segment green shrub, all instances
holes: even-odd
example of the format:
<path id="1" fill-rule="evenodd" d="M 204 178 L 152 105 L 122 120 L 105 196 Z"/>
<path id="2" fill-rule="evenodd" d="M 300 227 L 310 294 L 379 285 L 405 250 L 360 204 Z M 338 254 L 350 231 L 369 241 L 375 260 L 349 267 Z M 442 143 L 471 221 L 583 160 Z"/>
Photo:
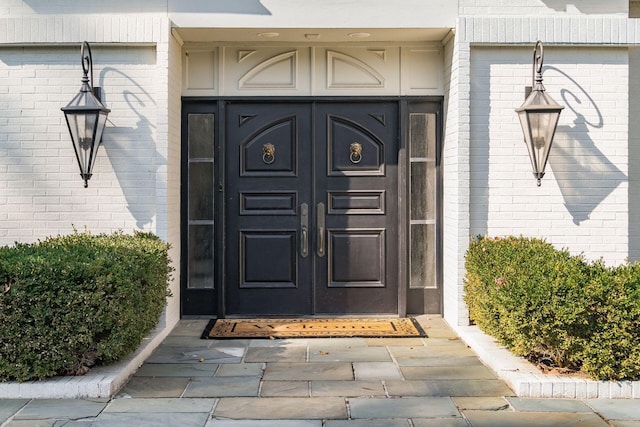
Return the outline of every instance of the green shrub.
<path id="1" fill-rule="evenodd" d="M 602 262 L 588 263 L 580 256 L 572 256 L 565 250 L 557 250 L 543 240 L 518 237 L 510 237 L 502 239 L 478 238 L 471 242 L 466 255 L 465 300 L 469 308 L 470 317 L 479 327 L 515 353 L 542 365 L 566 371 L 581 371 L 596 379 L 628 379 L 640 376 L 640 266 L 635 264 L 608 269 Z"/>
<path id="2" fill-rule="evenodd" d="M 77 232 L 71 235 L 49 238 L 34 244 L 16 244 L 12 247 L 0 247 L 0 326 L 2 333 L 0 344 L 0 381 L 15 380 L 24 381 L 60 375 L 76 375 L 85 373 L 92 365 L 113 363 L 138 347 L 141 341 L 156 325 L 166 303 L 171 270 L 167 244 L 149 233 L 98 235 Z"/>

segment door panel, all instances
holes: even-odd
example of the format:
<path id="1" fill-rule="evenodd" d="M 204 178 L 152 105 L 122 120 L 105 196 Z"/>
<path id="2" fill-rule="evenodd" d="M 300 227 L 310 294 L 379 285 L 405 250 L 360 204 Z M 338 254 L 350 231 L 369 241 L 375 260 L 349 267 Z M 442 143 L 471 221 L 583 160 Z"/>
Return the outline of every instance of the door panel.
<path id="1" fill-rule="evenodd" d="M 264 104 L 228 103 L 226 114 L 226 177 L 225 200 L 226 221 L 225 270 L 225 302 L 227 315 L 300 315 L 311 313 L 311 262 L 299 255 L 301 248 L 300 204 L 310 201 L 301 199 L 301 194 L 308 198 L 311 179 L 310 160 L 310 104 Z"/>
<path id="2" fill-rule="evenodd" d="M 398 218 L 397 195 L 398 103 L 286 103 L 270 104 L 229 102 L 226 111 L 226 173 L 225 202 L 226 208 L 225 286 L 226 313 L 230 315 L 301 315 L 324 314 L 398 314 Z"/>
<path id="3" fill-rule="evenodd" d="M 316 203 L 327 204 L 326 218 L 318 218 L 326 227 L 326 256 L 316 256 L 315 261 L 316 279 L 314 289 L 315 312 L 319 314 L 398 314 L 398 209 L 397 202 L 398 113 L 396 102 L 359 104 L 321 103 L 316 107 L 314 119 L 316 124 L 314 160 L 316 165 L 315 183 Z"/>

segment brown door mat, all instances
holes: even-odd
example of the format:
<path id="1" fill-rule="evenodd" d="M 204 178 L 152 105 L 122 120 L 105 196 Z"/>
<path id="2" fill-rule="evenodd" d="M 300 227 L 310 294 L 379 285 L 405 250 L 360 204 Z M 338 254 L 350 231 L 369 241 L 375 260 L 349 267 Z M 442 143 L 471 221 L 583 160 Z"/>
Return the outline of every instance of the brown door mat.
<path id="1" fill-rule="evenodd" d="M 321 318 L 303 319 L 297 318 L 295 319 L 216 319 L 211 321 L 202 335 L 202 339 L 248 338 L 312 338 L 335 337 L 426 337 L 425 332 L 414 318 Z"/>

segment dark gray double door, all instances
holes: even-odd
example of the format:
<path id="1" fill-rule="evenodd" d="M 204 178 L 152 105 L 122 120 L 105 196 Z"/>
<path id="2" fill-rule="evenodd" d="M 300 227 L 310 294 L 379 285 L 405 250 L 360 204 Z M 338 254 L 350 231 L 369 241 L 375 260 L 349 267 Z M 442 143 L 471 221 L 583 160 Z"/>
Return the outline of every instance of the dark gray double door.
<path id="1" fill-rule="evenodd" d="M 225 270 L 224 303 L 226 315 L 398 314 L 398 139 L 398 104 L 394 102 L 302 102 L 260 103 L 232 102 L 227 104 L 225 114 Z"/>

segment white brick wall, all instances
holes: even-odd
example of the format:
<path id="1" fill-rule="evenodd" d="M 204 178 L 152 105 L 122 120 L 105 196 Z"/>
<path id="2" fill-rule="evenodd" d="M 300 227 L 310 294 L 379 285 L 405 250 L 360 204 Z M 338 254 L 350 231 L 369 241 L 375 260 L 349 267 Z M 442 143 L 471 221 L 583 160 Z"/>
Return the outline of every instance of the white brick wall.
<path id="1" fill-rule="evenodd" d="M 75 227 L 101 233 L 120 228 L 127 231 L 134 229 L 155 230 L 156 203 L 155 196 L 155 159 L 156 97 L 153 75 L 155 68 L 155 51 L 150 47 L 128 48 L 93 48 L 95 84 L 104 87 L 104 103 L 112 110 L 89 187 L 84 190 L 61 108 L 67 104 L 80 88 L 81 71 L 79 45 L 72 47 L 0 47 L 0 74 L 8 77 L 0 79 L 0 192 L 4 204 L 0 214 L 0 244 L 12 244 L 15 240 L 32 241 L 49 235 L 69 232 Z"/>
<path id="2" fill-rule="evenodd" d="M 522 16 L 539 15 L 572 15 L 595 14 L 609 14 L 626 15 L 628 10 L 629 0 L 586 1 L 580 0 L 568 2 L 532 0 L 459 0 L 459 11 L 461 15 L 518 15 Z"/>
<path id="3" fill-rule="evenodd" d="M 445 113 L 443 163 L 443 236 L 444 259 L 443 272 L 443 284 L 444 316 L 449 323 L 453 325 L 468 323 L 468 313 L 463 300 L 462 279 L 464 275 L 464 255 L 469 243 L 469 137 L 468 117 L 469 113 L 469 68 L 467 64 L 469 57 L 469 44 L 457 43 L 453 37 L 445 46 L 445 87 L 449 88 L 445 95 Z"/>
<path id="4" fill-rule="evenodd" d="M 172 37 L 167 45 L 168 50 L 167 54 L 168 60 L 165 65 L 168 71 L 167 94 L 168 98 L 167 113 L 167 149 L 166 154 L 167 158 L 166 177 L 166 204 L 164 208 L 166 212 L 166 239 L 171 245 L 170 256 L 174 263 L 173 281 L 171 285 L 172 297 L 167 308 L 167 323 L 172 324 L 180 319 L 180 253 L 181 249 L 180 218 L 180 194 L 181 184 L 180 180 L 181 160 L 181 101 L 180 94 L 182 86 L 181 65 L 181 59 L 182 49 L 178 42 Z"/>
<path id="5" fill-rule="evenodd" d="M 547 171 L 540 188 L 536 186 L 519 123 L 514 111 L 523 101 L 524 86 L 531 81 L 531 58 L 533 48 L 477 48 L 471 50 L 471 234 L 541 236 L 558 247 L 567 247 L 572 253 L 583 253 L 590 259 L 603 258 L 610 263 L 622 263 L 628 255 L 628 237 L 629 213 L 627 201 L 628 185 L 628 57 L 626 49 L 578 48 L 545 48 L 544 85 L 551 96 L 566 107 L 561 116 Z"/>
<path id="6" fill-rule="evenodd" d="M 640 128 L 640 108 L 640 77 L 640 48 L 635 48 L 629 50 L 629 116 L 632 118 L 629 122 L 629 170 L 628 174 L 629 180 L 629 258 L 632 260 L 640 260 L 640 213 L 640 167 Z"/>

